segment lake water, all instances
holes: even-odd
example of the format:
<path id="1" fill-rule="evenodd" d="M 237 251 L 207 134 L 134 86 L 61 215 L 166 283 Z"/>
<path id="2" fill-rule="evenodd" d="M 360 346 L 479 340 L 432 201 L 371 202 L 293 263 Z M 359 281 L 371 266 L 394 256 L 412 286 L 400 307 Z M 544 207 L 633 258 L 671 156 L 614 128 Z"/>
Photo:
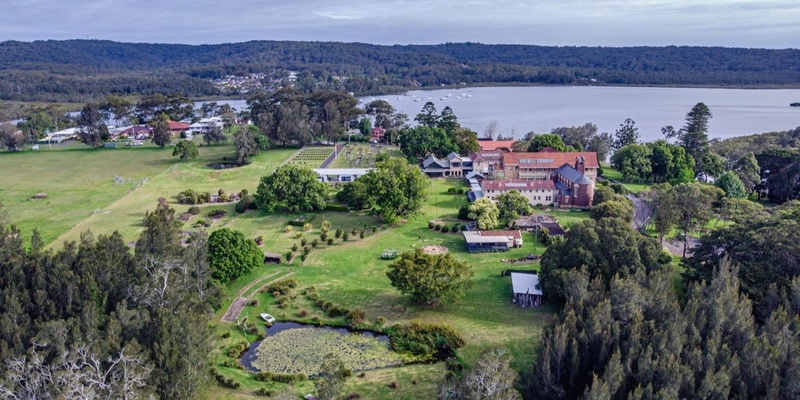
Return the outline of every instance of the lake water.
<path id="1" fill-rule="evenodd" d="M 613 133 L 626 118 L 633 118 L 643 140 L 648 141 L 661 138 L 660 128 L 671 124 L 677 129 L 683 126 L 685 116 L 697 102 L 704 102 L 714 115 L 709 124 L 709 137 L 721 138 L 792 129 L 800 126 L 800 107 L 789 107 L 790 103 L 800 101 L 800 89 L 774 89 L 761 90 L 739 89 L 625 87 L 535 86 L 531 87 L 490 87 L 451 89 L 428 91 L 411 91 L 404 95 L 369 96 L 361 98 L 365 103 L 375 99 L 385 99 L 399 111 L 408 114 L 412 120 L 427 101 L 433 101 L 439 112 L 448 105 L 453 109 L 462 126 L 475 130 L 481 136 L 490 121 L 497 121 L 498 132 L 507 137 L 514 129 L 519 137 L 531 130 L 538 133 L 546 133 L 555 127 L 581 125 L 587 122 L 595 123 L 601 131 Z M 245 100 L 236 100 L 227 102 L 239 110 L 246 107 Z M 416 103 L 413 98 L 423 98 Z"/>

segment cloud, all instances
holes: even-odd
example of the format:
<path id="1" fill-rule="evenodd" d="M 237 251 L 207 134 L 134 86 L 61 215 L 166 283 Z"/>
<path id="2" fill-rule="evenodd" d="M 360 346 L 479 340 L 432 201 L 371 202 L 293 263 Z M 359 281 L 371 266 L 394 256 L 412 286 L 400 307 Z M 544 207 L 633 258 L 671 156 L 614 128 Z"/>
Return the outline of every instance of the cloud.
<path id="1" fill-rule="evenodd" d="M 795 0 L 564 0 L 557 1 L 483 0 L 339 0 L 296 0 L 289 2 L 273 0 L 243 0 L 233 3 L 205 0 L 19 0 L 5 5 L 0 18 L 0 40 L 95 38 L 132 42 L 217 43 L 253 40 L 325 40 L 388 44 L 463 42 L 609 46 L 654 45 L 704 45 L 787 48 L 800 46 L 800 3 Z"/>

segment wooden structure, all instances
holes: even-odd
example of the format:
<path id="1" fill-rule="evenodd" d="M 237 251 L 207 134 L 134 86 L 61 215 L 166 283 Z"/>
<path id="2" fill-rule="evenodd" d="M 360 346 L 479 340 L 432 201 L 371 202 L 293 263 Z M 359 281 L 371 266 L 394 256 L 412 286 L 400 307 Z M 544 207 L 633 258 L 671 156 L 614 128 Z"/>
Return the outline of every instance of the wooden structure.
<path id="1" fill-rule="evenodd" d="M 265 252 L 264 255 L 264 263 L 267 264 L 279 264 L 281 263 L 282 255 L 277 253 Z"/>
<path id="2" fill-rule="evenodd" d="M 511 276 L 513 291 L 513 301 L 517 306 L 524 307 L 536 307 L 542 305 L 543 297 L 543 293 L 540 287 L 538 276 L 537 274 L 527 273 L 511 272 Z"/>

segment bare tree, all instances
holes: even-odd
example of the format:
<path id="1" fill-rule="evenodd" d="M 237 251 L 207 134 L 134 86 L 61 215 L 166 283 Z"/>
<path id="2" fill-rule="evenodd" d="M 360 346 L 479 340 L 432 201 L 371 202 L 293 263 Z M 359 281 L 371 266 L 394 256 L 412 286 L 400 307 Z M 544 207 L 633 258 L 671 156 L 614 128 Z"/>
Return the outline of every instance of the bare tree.
<path id="1" fill-rule="evenodd" d="M 496 120 L 491 120 L 487 125 L 485 129 L 483 134 L 483 138 L 493 139 L 497 136 L 497 132 L 499 128 L 499 122 Z"/>

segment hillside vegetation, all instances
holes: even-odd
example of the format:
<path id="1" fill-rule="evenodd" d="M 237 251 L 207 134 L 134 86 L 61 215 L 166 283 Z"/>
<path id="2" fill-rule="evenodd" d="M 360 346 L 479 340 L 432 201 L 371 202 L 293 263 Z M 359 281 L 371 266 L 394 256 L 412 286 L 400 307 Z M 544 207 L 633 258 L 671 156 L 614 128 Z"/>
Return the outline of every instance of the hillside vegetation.
<path id="1" fill-rule="evenodd" d="M 151 44 L 88 40 L 50 41 L 28 42 L 7 41 L 0 43 L 0 100 L 81 101 L 103 97 L 109 94 L 146 94 L 182 92 L 194 97 L 220 94 L 208 80 L 229 75 L 264 73 L 274 80 L 284 78 L 287 71 L 299 71 L 297 84 L 301 86 L 343 88 L 360 95 L 392 92 L 414 87 L 465 84 L 562 84 L 663 85 L 701 85 L 751 87 L 800 87 L 800 49 L 775 50 L 710 47 L 557 47 L 522 45 L 487 45 L 476 43 L 450 43 L 438 45 L 383 46 L 358 43 L 267 41 L 210 45 Z"/>

